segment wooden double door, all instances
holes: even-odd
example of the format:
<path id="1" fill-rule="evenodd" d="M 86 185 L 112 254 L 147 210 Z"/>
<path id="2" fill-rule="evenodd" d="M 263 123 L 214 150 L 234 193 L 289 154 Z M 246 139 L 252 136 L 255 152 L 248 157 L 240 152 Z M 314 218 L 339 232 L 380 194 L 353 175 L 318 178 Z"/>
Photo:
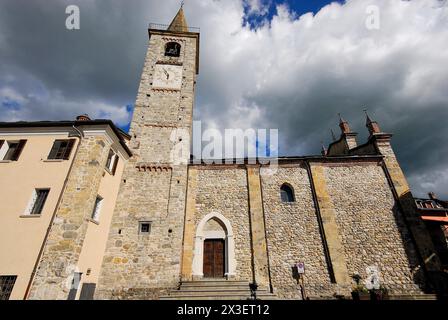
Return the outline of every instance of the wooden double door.
<path id="1" fill-rule="evenodd" d="M 204 278 L 220 278 L 224 277 L 225 267 L 225 241 L 222 239 L 208 239 L 204 241 L 203 269 Z"/>

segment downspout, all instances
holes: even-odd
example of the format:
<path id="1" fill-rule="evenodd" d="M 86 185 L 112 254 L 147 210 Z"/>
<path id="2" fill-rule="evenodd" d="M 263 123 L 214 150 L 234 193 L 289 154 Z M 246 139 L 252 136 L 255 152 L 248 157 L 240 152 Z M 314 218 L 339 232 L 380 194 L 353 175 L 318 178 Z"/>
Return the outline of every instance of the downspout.
<path id="1" fill-rule="evenodd" d="M 26 289 L 23 300 L 27 300 L 35 276 L 47 242 L 57 211 L 58 210 L 69 178 L 72 170 L 75 158 L 78 153 L 79 148 L 81 144 L 82 139 L 84 136 L 82 132 L 77 128 L 73 124 L 72 127 L 78 134 L 77 139 L 78 137 L 78 143 L 69 168 L 60 193 L 53 213 L 49 224 L 42 244 L 32 272 L 30 278 L 29 282 Z"/>

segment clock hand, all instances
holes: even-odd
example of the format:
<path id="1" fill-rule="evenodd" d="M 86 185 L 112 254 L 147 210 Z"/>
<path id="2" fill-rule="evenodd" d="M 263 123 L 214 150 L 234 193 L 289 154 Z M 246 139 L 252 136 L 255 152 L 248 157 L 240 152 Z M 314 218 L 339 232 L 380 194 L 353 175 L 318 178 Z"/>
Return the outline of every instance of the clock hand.
<path id="1" fill-rule="evenodd" d="M 169 78 L 169 74 L 164 68 L 163 70 L 166 75 L 168 81 Z"/>

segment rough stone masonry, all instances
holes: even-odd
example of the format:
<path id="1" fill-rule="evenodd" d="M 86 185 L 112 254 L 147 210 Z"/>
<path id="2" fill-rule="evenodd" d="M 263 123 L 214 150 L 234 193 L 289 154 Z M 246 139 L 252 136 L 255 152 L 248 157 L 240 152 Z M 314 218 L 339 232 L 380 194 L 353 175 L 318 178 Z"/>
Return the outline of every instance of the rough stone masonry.
<path id="1" fill-rule="evenodd" d="M 176 162 L 171 151 L 183 138 L 176 133 L 182 130 L 191 134 L 196 79 L 199 68 L 199 32 L 190 32 L 181 9 L 168 29 L 150 29 L 148 48 L 130 129 L 132 157 L 127 163 L 123 174 L 95 295 L 95 299 L 157 299 L 175 289 L 184 281 L 199 281 L 211 275 L 207 273 L 221 263 L 223 274 L 212 276 L 229 281 L 256 282 L 282 299 L 303 299 L 304 295 L 294 274 L 293 264 L 305 262 L 304 286 L 308 297 L 326 299 L 337 295 L 349 296 L 354 283 L 352 276 L 358 273 L 363 280 L 368 277 L 367 268 L 374 267 L 378 270 L 380 282 L 392 294 L 417 294 L 431 291 L 430 274 L 438 269 L 438 260 L 426 231 L 415 218 L 415 209 L 409 201 L 409 187 L 391 146 L 391 135 L 381 131 L 377 123 L 368 118 L 369 140 L 358 146 L 356 137 L 345 120 L 341 119 L 341 137 L 319 156 L 280 158 L 274 170 L 266 164 L 233 163 L 219 164 L 191 163 L 189 153 Z M 98 175 L 101 171 L 88 159 L 96 159 L 100 163 L 105 161 L 107 149 L 103 141 L 91 138 L 83 144 L 77 167 L 68 188 L 82 187 L 82 191 L 72 193 L 78 211 L 62 205 L 57 216 L 66 220 L 60 225 L 55 225 L 46 248 L 32 291 L 32 297 L 64 298 L 68 292 L 63 289 L 57 274 L 58 264 L 76 261 L 83 235 L 82 216 L 92 208 L 96 186 L 85 181 L 86 175 Z M 204 250 L 205 244 L 216 240 L 223 241 L 221 249 Z M 287 201 L 280 195 L 285 185 L 293 201 Z M 150 232 L 143 232 L 140 228 L 142 222 L 150 224 Z M 74 231 L 68 235 L 66 231 L 68 222 Z"/>

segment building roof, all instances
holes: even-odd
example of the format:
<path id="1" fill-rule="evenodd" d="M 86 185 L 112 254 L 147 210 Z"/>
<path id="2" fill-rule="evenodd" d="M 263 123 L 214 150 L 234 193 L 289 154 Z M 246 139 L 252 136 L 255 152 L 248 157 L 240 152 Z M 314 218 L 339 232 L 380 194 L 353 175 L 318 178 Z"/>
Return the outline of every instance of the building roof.
<path id="1" fill-rule="evenodd" d="M 65 121 L 29 121 L 7 122 L 0 122 L 0 128 L 25 128 L 48 127 L 70 127 L 102 125 L 108 125 L 112 130 L 119 140 L 120 143 L 129 156 L 133 156 L 131 151 L 126 144 L 124 139 L 130 140 L 131 136 L 116 126 L 111 120 L 105 119 L 96 119 L 94 120 L 87 120 Z"/>
<path id="2" fill-rule="evenodd" d="M 178 12 L 169 26 L 167 30 L 169 31 L 173 31 L 188 32 L 189 30 L 186 20 L 183 10 L 183 8 L 181 7 Z"/>

